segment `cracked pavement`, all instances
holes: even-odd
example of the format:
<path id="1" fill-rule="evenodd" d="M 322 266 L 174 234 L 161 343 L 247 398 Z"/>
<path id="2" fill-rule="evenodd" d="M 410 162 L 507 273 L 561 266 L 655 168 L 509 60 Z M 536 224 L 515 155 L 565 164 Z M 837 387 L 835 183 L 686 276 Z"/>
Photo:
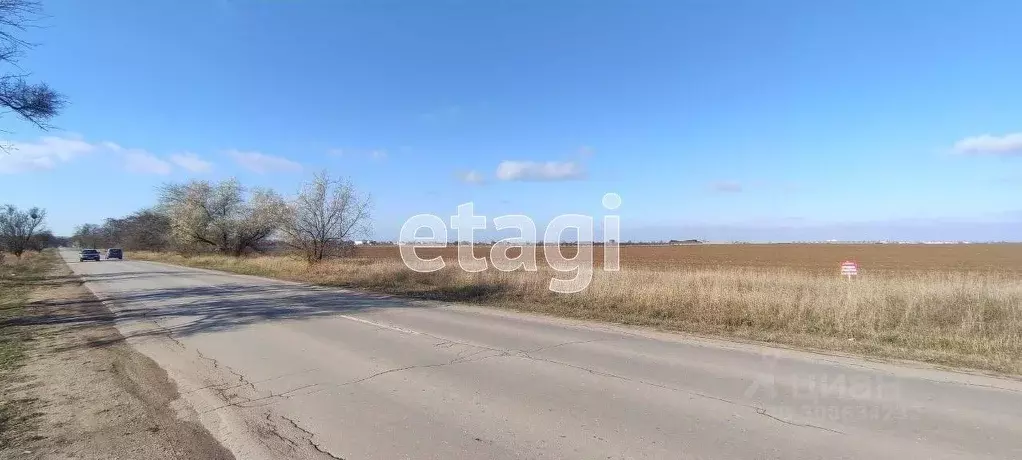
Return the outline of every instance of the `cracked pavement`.
<path id="1" fill-rule="evenodd" d="M 182 399 L 176 402 L 179 417 L 196 419 L 239 458 L 399 459 L 510 458 L 1022 458 L 1022 384 L 1014 380 L 809 353 L 471 307 L 429 303 L 146 262 L 78 262 L 65 252 L 69 265 L 118 316 L 118 328 L 133 346 L 159 363 L 177 383 Z"/>

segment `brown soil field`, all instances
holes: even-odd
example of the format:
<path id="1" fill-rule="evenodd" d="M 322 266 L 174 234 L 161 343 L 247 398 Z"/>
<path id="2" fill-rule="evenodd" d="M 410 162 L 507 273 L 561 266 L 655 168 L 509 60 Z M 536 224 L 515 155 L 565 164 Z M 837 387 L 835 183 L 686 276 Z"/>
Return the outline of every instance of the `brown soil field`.
<path id="1" fill-rule="evenodd" d="M 840 263 L 846 260 L 856 260 L 861 274 L 900 272 L 979 272 L 1022 273 L 1022 244 L 966 244 L 944 245 L 904 244 L 705 244 L 699 245 L 651 246 L 624 246 L 620 248 L 621 269 L 638 268 L 673 270 L 684 269 L 755 268 L 783 269 L 807 273 L 838 273 Z M 361 258 L 401 260 L 398 247 L 394 245 L 358 247 L 356 256 Z M 442 248 L 421 248 L 417 250 L 420 257 L 429 258 L 441 255 L 449 264 L 457 260 L 457 246 Z M 475 246 L 476 257 L 487 257 L 492 247 L 488 245 Z M 603 264 L 603 246 L 595 246 L 593 256 L 598 266 Z M 573 257 L 575 250 L 574 246 L 563 246 L 562 250 L 565 257 Z M 543 263 L 543 248 L 538 248 L 537 262 Z M 517 255 L 516 249 L 510 249 L 507 254 L 512 257 Z"/>

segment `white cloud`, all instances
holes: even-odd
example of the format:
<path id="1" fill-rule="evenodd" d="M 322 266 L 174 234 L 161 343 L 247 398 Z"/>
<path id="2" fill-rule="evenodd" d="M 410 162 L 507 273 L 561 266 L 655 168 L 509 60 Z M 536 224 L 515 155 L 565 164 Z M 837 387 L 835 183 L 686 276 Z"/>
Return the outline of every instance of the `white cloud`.
<path id="1" fill-rule="evenodd" d="M 144 174 L 151 174 L 166 175 L 171 173 L 173 168 L 170 163 L 143 149 L 131 149 L 125 148 L 115 142 L 105 141 L 97 144 L 104 150 L 120 153 L 123 155 L 125 169 L 130 172 Z"/>
<path id="2" fill-rule="evenodd" d="M 327 155 L 330 156 L 336 157 L 340 157 L 344 156 L 345 152 L 345 150 L 340 148 L 332 148 L 327 151 Z"/>
<path id="3" fill-rule="evenodd" d="M 743 187 L 740 183 L 733 181 L 719 181 L 721 182 L 716 182 L 710 185 L 711 190 L 718 192 L 729 193 L 737 193 L 743 191 Z"/>
<path id="4" fill-rule="evenodd" d="M 987 134 L 966 138 L 959 141 L 954 145 L 954 151 L 958 153 L 965 154 L 980 155 L 984 154 L 995 155 L 1022 155 L 1022 132 L 1010 133 L 1002 136 L 998 136 Z"/>
<path id="5" fill-rule="evenodd" d="M 124 156 L 125 160 L 125 167 L 128 171 L 137 173 L 166 175 L 172 173 L 172 165 L 168 162 L 159 158 L 152 154 L 143 150 L 137 149 L 125 150 Z"/>
<path id="6" fill-rule="evenodd" d="M 370 153 L 370 157 L 375 160 L 381 160 L 386 159 L 388 155 L 387 151 L 383 150 L 375 150 L 371 152 Z"/>
<path id="7" fill-rule="evenodd" d="M 510 181 L 554 181 L 580 179 L 585 177 L 585 171 L 579 163 L 571 161 L 563 162 L 552 161 L 544 162 L 520 161 L 503 161 L 498 165 L 496 176 L 499 180 Z"/>
<path id="8" fill-rule="evenodd" d="M 170 161 L 184 169 L 194 173 L 204 173 L 212 170 L 212 163 L 204 160 L 194 153 L 187 152 L 170 155 Z"/>
<path id="9" fill-rule="evenodd" d="M 0 152 L 0 174 L 6 174 L 53 169 L 61 164 L 68 163 L 85 154 L 96 153 L 116 154 L 123 158 L 123 164 L 126 170 L 137 173 L 167 175 L 174 171 L 174 165 L 191 172 L 208 172 L 213 165 L 193 153 L 183 153 L 171 155 L 168 161 L 143 149 L 127 148 L 111 141 L 89 142 L 77 137 L 65 137 L 47 136 L 33 142 L 12 142 L 2 144 L 9 149 L 7 153 Z"/>
<path id="10" fill-rule="evenodd" d="M 302 166 L 298 163 L 288 159 L 252 151 L 248 152 L 235 150 L 230 150 L 226 152 L 228 156 L 232 157 L 239 165 L 256 173 L 263 174 L 270 172 L 293 172 L 302 170 Z"/>
<path id="11" fill-rule="evenodd" d="M 485 182 L 483 175 L 476 171 L 471 170 L 466 172 L 458 174 L 458 178 L 463 182 L 471 184 L 481 184 Z"/>
<path id="12" fill-rule="evenodd" d="M 51 169 L 62 163 L 70 162 L 76 157 L 96 151 L 100 147 L 80 139 L 49 136 L 34 142 L 19 142 L 3 143 L 8 152 L 0 152 L 0 174 L 10 174 Z"/>
<path id="13" fill-rule="evenodd" d="M 103 141 L 105 142 L 100 142 L 98 145 L 103 148 L 106 149 L 114 151 L 120 151 L 124 149 L 119 145 L 113 142 L 107 141 Z"/>

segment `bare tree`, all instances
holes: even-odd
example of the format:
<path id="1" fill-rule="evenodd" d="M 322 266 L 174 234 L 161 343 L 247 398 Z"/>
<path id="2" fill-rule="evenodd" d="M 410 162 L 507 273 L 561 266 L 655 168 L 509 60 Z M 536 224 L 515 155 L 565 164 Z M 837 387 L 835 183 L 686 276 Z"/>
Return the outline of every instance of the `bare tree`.
<path id="1" fill-rule="evenodd" d="M 45 211 L 36 207 L 26 210 L 20 210 L 16 207 L 8 204 L 0 208 L 0 247 L 20 258 L 26 249 L 30 249 L 33 236 L 38 232 L 44 230 L 43 225 L 46 213 Z"/>
<path id="2" fill-rule="evenodd" d="M 40 231 L 37 231 L 30 239 L 26 248 L 36 251 L 40 251 L 46 248 L 55 247 L 59 246 L 60 238 L 56 237 L 50 230 L 44 230 Z"/>
<path id="3" fill-rule="evenodd" d="M 7 73 L 0 76 L 0 108 L 5 108 L 40 128 L 47 129 L 51 126 L 47 122 L 57 115 L 66 104 L 65 98 L 44 83 L 30 83 L 26 81 L 27 73 Z M 19 33 L 25 31 L 41 13 L 40 3 L 34 0 L 0 0 L 0 63 L 9 68 L 19 69 L 17 62 L 26 49 L 32 48 L 32 44 L 18 37 Z"/>
<path id="4" fill-rule="evenodd" d="M 101 246 L 106 247 L 119 247 L 129 250 L 143 250 L 158 251 L 167 249 L 171 242 L 171 225 L 168 216 L 151 209 L 144 209 L 122 218 L 107 218 L 102 225 L 86 224 L 76 227 L 75 233 L 71 240 L 79 245 L 93 248 Z"/>
<path id="5" fill-rule="evenodd" d="M 123 238 L 120 243 L 125 249 L 134 250 L 164 250 L 169 246 L 171 225 L 169 218 L 165 215 L 149 209 L 145 209 L 132 214 L 122 220 L 124 227 L 121 231 Z"/>
<path id="6" fill-rule="evenodd" d="M 222 253 L 238 256 L 251 249 L 258 250 L 261 243 L 276 231 L 282 203 L 281 199 L 271 190 L 255 189 L 248 193 L 235 179 L 218 182 L 194 181 L 183 184 L 167 184 L 161 190 L 160 209 L 170 220 L 172 235 L 179 241 L 186 244 L 197 244 L 209 246 Z"/>
<path id="7" fill-rule="evenodd" d="M 304 185 L 296 197 L 283 208 L 280 228 L 285 244 L 302 252 L 310 263 L 321 261 L 325 256 L 338 251 L 355 236 L 367 235 L 370 230 L 371 198 L 367 195 L 360 194 L 349 180 L 340 178 L 331 178 L 325 170 L 316 174 L 312 180 Z"/>
<path id="8" fill-rule="evenodd" d="M 83 224 L 76 227 L 73 235 L 71 239 L 73 243 L 82 248 L 97 248 L 101 245 L 106 245 L 105 233 L 101 225 L 93 224 Z"/>

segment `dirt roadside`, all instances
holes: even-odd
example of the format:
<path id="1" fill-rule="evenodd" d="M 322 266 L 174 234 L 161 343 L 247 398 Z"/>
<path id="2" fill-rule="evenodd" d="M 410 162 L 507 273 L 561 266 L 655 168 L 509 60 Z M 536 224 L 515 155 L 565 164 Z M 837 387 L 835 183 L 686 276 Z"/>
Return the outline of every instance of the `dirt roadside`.
<path id="1" fill-rule="evenodd" d="M 18 459 L 85 458 L 92 459 L 135 458 L 158 459 L 232 459 L 233 455 L 223 447 L 198 423 L 179 419 L 172 403 L 179 398 L 176 386 L 157 364 L 128 345 L 114 326 L 112 313 L 90 293 L 54 253 L 39 256 L 52 258 L 53 268 L 47 276 L 31 281 L 35 286 L 21 316 L 7 319 L 1 334 L 18 334 L 24 346 L 23 365 L 0 378 L 0 408 L 16 415 L 0 426 L 0 459 Z"/>

